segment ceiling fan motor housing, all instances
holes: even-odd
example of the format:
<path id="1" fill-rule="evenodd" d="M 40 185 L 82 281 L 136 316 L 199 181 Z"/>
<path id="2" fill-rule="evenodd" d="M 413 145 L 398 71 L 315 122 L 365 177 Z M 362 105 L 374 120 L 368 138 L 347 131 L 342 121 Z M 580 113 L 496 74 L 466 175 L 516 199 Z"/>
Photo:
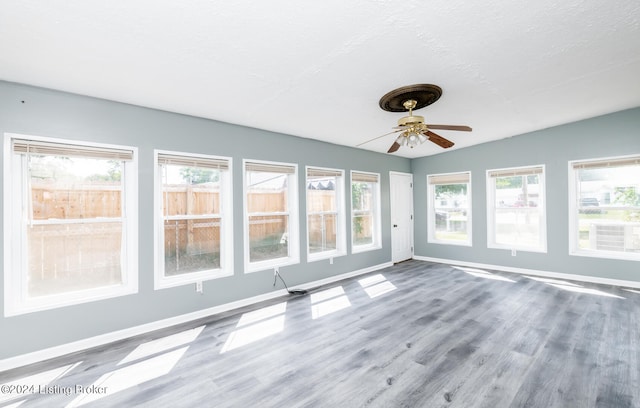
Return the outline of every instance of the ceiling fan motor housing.
<path id="1" fill-rule="evenodd" d="M 424 117 L 422 116 L 414 115 L 411 115 L 400 118 L 398 121 L 398 125 L 401 126 L 406 126 L 420 124 L 424 123 Z"/>

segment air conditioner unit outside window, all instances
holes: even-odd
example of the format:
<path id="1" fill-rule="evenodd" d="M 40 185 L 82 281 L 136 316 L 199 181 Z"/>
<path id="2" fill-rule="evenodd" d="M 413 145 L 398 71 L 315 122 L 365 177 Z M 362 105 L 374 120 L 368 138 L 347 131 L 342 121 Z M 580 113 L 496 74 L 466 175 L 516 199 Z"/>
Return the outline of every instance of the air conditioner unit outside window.
<path id="1" fill-rule="evenodd" d="M 589 238 L 589 248 L 595 250 L 625 252 L 640 252 L 640 223 L 618 223 L 609 222 L 605 223 L 594 223 L 590 225 Z"/>

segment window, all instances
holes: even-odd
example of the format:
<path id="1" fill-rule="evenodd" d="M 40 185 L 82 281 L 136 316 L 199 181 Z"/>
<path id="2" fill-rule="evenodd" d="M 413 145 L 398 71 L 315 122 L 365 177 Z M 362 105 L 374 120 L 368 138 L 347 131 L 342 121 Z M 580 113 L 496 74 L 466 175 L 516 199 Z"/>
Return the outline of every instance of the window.
<path id="1" fill-rule="evenodd" d="M 156 288 L 169 287 L 232 275 L 232 236 L 230 159 L 201 155 L 161 151 L 155 152 L 157 166 L 156 189 Z"/>
<path id="2" fill-rule="evenodd" d="M 448 244 L 471 245 L 471 209 L 470 172 L 431 175 L 427 175 L 428 191 L 428 218 L 429 222 L 428 233 L 428 242 Z"/>
<path id="3" fill-rule="evenodd" d="M 7 134 L 5 138 L 4 197 L 5 203 L 5 315 L 14 315 L 137 292 L 137 184 L 136 148 L 84 143 L 72 141 Z"/>
<path id="4" fill-rule="evenodd" d="M 640 260 L 640 155 L 614 158 L 569 162 L 570 220 L 570 253 L 574 255 Z"/>
<path id="5" fill-rule="evenodd" d="M 344 209 L 344 171 L 338 170 L 306 167 L 307 177 L 306 181 L 307 191 L 307 219 L 308 241 L 308 260 L 324 259 L 345 253 L 345 232 Z"/>
<path id="6" fill-rule="evenodd" d="M 380 248 L 381 244 L 380 221 L 380 197 L 379 174 L 351 171 L 351 191 L 352 195 L 351 200 L 352 236 L 352 251 L 357 252 Z"/>
<path id="7" fill-rule="evenodd" d="M 491 170 L 487 171 L 488 247 L 539 252 L 546 252 L 546 226 L 545 205 L 544 166 L 538 166 Z"/>
<path id="8" fill-rule="evenodd" d="M 244 166 L 245 218 L 245 259 L 246 271 L 251 272 L 299 262 L 298 202 L 297 193 L 297 165 L 291 164 L 251 161 L 245 160 Z"/>

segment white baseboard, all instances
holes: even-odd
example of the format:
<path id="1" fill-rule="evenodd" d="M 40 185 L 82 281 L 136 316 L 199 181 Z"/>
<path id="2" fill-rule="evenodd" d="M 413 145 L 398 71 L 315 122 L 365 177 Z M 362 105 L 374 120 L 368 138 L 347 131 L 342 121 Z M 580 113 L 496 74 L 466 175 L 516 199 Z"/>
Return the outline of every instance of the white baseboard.
<path id="1" fill-rule="evenodd" d="M 165 328 L 207 317 L 287 295 L 288 291 L 281 289 L 272 292 L 224 304 L 190 313 L 100 335 L 25 354 L 0 360 L 0 372 L 76 352 Z M 392 261 L 382 264 L 335 276 L 294 286 L 297 289 L 310 289 L 392 266 Z"/>
<path id="2" fill-rule="evenodd" d="M 640 281 L 629 281 L 590 276 L 538 270 L 480 263 L 438 258 L 419 256 L 414 256 L 414 259 L 419 260 L 453 265 L 489 269 L 520 274 L 568 280 L 582 282 L 610 285 L 619 287 L 636 288 L 640 288 Z"/>

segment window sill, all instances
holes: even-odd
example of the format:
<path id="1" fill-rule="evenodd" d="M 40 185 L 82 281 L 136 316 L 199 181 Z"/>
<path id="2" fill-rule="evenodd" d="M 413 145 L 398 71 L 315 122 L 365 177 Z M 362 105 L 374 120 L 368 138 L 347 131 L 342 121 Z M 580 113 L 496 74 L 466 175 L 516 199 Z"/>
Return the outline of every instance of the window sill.
<path id="1" fill-rule="evenodd" d="M 9 297 L 5 305 L 5 317 L 14 316 L 43 311 L 69 306 L 76 305 L 138 293 L 137 281 L 135 285 L 117 285 L 78 292 L 73 292 L 40 297 L 28 300 L 21 303 L 15 302 L 12 306 Z"/>
<path id="2" fill-rule="evenodd" d="M 233 275 L 233 270 L 228 270 L 217 269 L 213 270 L 210 270 L 190 273 L 182 275 L 167 277 L 157 277 L 154 287 L 154 290 L 158 290 L 181 286 L 228 277 Z"/>
<path id="3" fill-rule="evenodd" d="M 276 267 L 280 267 L 292 265 L 300 263 L 299 258 L 294 258 L 289 257 L 285 258 L 279 258 L 271 260 L 252 263 L 245 263 L 245 273 L 252 273 L 272 269 Z"/>
<path id="4" fill-rule="evenodd" d="M 569 256 L 576 256 L 596 258 L 607 259 L 611 259 L 629 261 L 640 261 L 640 253 L 621 253 L 606 251 L 600 251 L 578 250 L 573 250 L 569 252 Z"/>
<path id="5" fill-rule="evenodd" d="M 512 246 L 500 245 L 492 244 L 488 244 L 487 247 L 489 249 L 498 249 L 510 251 L 522 252 L 543 253 L 547 253 L 547 247 L 541 248 L 526 247 Z"/>
<path id="6" fill-rule="evenodd" d="M 382 249 L 382 246 L 378 245 L 368 245 L 364 246 L 352 246 L 352 252 L 353 254 L 365 252 Z"/>
<path id="7" fill-rule="evenodd" d="M 431 239 L 426 242 L 429 244 L 433 244 L 448 245 L 459 246 L 472 247 L 472 242 L 468 241 L 451 241 L 439 240 Z"/>
<path id="8" fill-rule="evenodd" d="M 314 262 L 329 259 L 347 255 L 344 251 L 339 251 L 335 250 L 337 251 L 328 251 L 319 253 L 311 254 L 307 254 L 307 261 L 310 262 Z"/>

